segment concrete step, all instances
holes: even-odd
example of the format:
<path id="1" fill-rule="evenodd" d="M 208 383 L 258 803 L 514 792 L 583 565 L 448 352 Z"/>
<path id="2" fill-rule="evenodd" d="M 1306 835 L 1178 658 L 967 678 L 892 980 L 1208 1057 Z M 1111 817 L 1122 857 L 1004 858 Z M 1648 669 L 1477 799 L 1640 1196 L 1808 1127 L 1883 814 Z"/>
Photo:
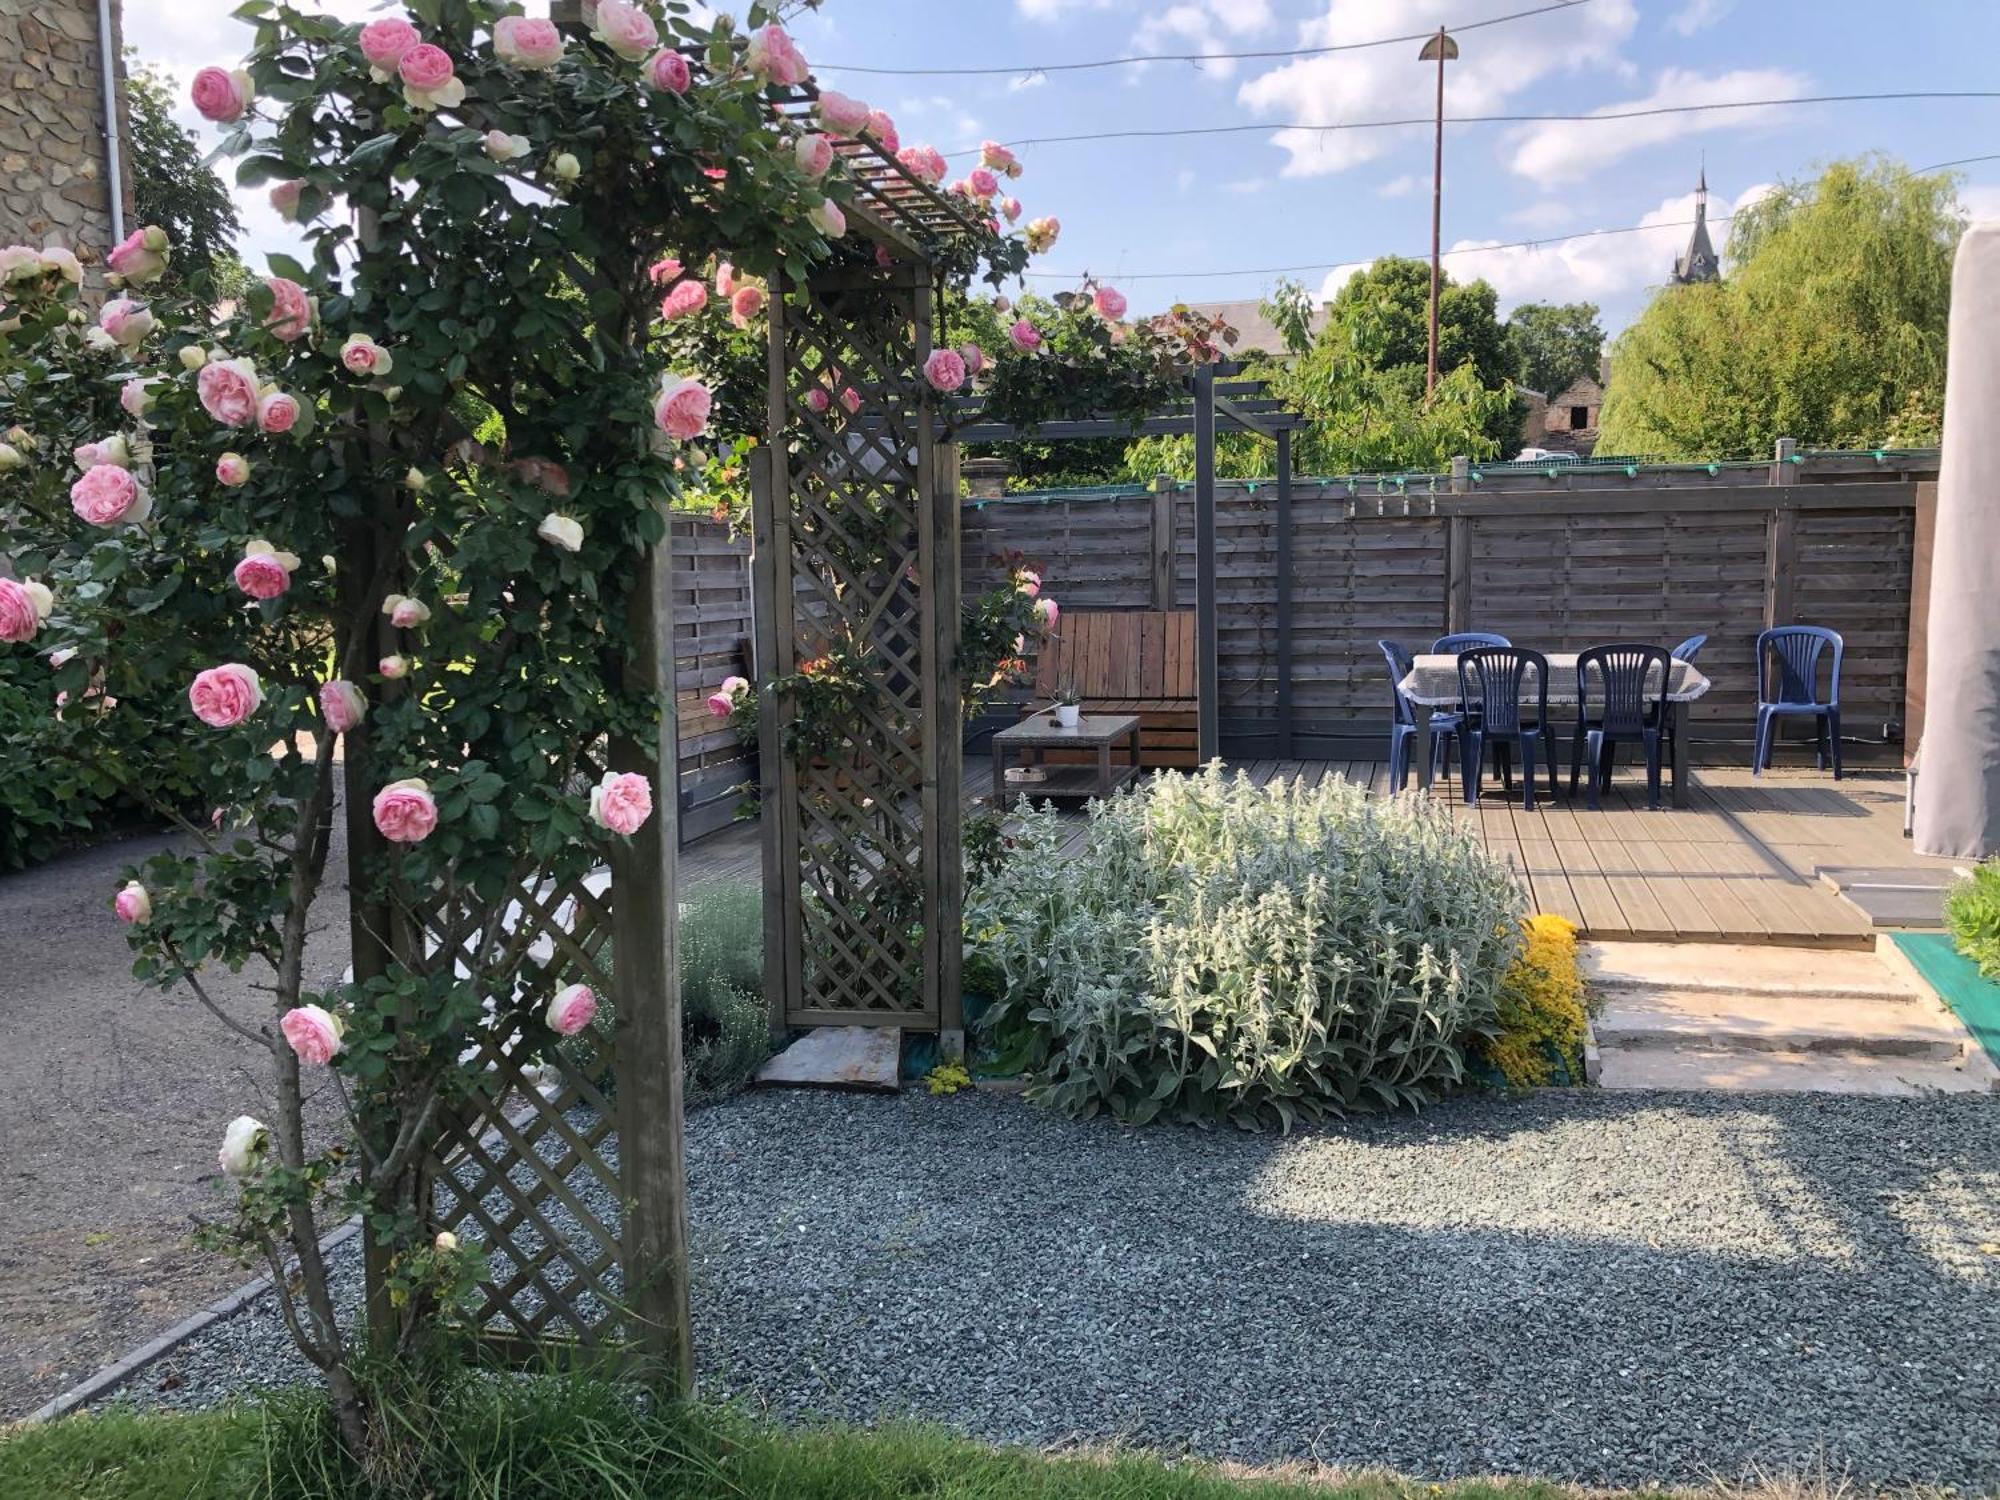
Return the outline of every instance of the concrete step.
<path id="1" fill-rule="evenodd" d="M 1586 980 L 1600 994 L 1620 990 L 1660 990 L 1828 999 L 1905 1001 L 1921 993 L 1902 967 L 1892 967 L 1871 951 L 1732 944 L 1611 942 L 1582 944 L 1580 957 Z"/>
<path id="2" fill-rule="evenodd" d="M 1903 1057 L 1864 1056 L 1840 1053 L 1684 1048 L 1604 1049 L 1599 1086 L 1609 1089 L 1641 1090 L 1822 1092 L 1913 1097 L 1942 1092 L 1992 1092 L 1996 1081 L 1993 1066 L 1981 1052 L 1959 1062 Z"/>
<path id="3" fill-rule="evenodd" d="M 1598 1044 L 1605 1052 L 1686 1048 L 1734 1049 L 1747 1052 L 1830 1053 L 1952 1061 L 1963 1057 L 1970 1038 L 1954 1018 L 1912 998 L 1854 998 L 1653 988 L 1616 988 L 1603 991 L 1603 1006 L 1593 1023 Z"/>

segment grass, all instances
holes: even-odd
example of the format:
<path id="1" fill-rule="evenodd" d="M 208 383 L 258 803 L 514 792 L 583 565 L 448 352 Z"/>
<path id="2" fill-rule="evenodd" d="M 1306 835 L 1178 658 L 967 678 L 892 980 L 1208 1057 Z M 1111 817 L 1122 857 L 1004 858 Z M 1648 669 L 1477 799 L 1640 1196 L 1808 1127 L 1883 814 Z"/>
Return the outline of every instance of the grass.
<path id="1" fill-rule="evenodd" d="M 1567 1500 L 1578 1492 L 1543 1483 L 1483 1480 L 1436 1487 L 1383 1475 L 1256 1475 L 1122 1454 L 1049 1455 L 976 1443 L 922 1427 L 782 1429 L 708 1406 L 651 1407 L 610 1384 L 546 1375 L 504 1382 L 468 1377 L 430 1421 L 401 1420 L 406 1441 L 391 1482 L 371 1487 L 338 1452 L 323 1403 L 308 1393 L 277 1396 L 269 1406 L 206 1413 L 141 1415 L 119 1410 L 16 1430 L 0 1439 L 0 1495 L 49 1500 L 401 1500 L 640 1500 L 1148 1500 Z"/>

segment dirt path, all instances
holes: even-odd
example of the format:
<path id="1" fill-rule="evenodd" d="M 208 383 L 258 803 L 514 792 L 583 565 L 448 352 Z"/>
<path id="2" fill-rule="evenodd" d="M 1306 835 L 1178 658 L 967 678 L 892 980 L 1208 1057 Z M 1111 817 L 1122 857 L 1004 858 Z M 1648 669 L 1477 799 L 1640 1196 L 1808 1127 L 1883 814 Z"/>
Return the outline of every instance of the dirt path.
<path id="1" fill-rule="evenodd" d="M 223 1203 L 215 1156 L 223 1125 L 238 1112 L 271 1116 L 267 1068 L 254 1045 L 228 1031 L 185 993 L 154 991 L 134 980 L 123 929 L 109 909 L 122 870 L 174 841 L 150 835 L 76 853 L 36 870 L 0 877 L 0 1420 L 23 1414 L 242 1282 L 253 1274 L 189 1243 L 190 1224 Z M 347 962 L 345 856 L 336 841 L 306 960 L 309 983 L 336 977 Z M 235 1015 L 251 1020 L 270 1014 L 271 996 L 253 987 L 264 974 L 214 974 L 210 992 Z M 337 1106 L 331 1096 L 313 1101 L 324 1117 Z"/>

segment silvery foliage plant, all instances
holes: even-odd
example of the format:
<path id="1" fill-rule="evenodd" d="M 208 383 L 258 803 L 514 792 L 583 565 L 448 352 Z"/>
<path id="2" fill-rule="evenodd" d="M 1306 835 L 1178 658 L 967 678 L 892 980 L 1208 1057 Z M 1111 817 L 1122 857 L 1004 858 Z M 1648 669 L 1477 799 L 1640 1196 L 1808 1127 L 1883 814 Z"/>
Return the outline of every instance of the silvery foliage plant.
<path id="1" fill-rule="evenodd" d="M 1523 898 L 1508 872 L 1443 810 L 1411 796 L 1376 800 L 1339 778 L 1259 784 L 1214 765 L 1196 775 L 1167 774 L 1092 807 L 1083 849 L 1066 857 L 1057 851 L 1075 826 L 1023 805 L 1007 856 L 968 891 L 968 971 L 997 993 L 983 1024 L 1010 1053 L 1025 1044 L 1032 1096 L 1071 1115 L 1281 1127 L 1364 1109 L 1421 1105 L 1464 1077 L 1465 1043 L 1493 1025 L 1496 986 L 1517 948 Z"/>

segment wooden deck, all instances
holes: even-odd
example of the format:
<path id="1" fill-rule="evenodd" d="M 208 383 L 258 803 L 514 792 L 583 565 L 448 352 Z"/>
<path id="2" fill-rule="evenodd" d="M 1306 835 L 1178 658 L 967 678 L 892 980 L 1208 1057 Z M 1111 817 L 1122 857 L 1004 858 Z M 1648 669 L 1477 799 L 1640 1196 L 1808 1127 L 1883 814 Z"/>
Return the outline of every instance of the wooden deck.
<path id="1" fill-rule="evenodd" d="M 1490 851 L 1517 873 L 1535 910 L 1566 916 L 1592 937 L 1660 941 L 1709 941 L 1855 947 L 1873 946 L 1870 922 L 1819 877 L 1825 869 L 1863 866 L 1932 870 L 1951 863 L 1915 855 L 1901 834 L 1903 793 L 1900 773 L 1853 772 L 1840 782 L 1810 771 L 1778 770 L 1753 779 L 1746 768 L 1698 767 L 1689 808 L 1651 812 L 1645 806 L 1643 782 L 1623 775 L 1597 813 L 1564 798 L 1530 813 L 1492 789 L 1477 810 L 1441 797 L 1460 820 L 1473 823 Z M 694 843 L 682 853 L 683 880 L 690 884 L 713 878 L 760 878 L 757 826 L 739 824 Z M 1338 776 L 1385 791 L 1387 766 L 1379 762 L 1261 760 L 1238 763 L 1253 778 Z M 985 758 L 967 757 L 965 794 L 968 807 L 991 785 Z"/>

